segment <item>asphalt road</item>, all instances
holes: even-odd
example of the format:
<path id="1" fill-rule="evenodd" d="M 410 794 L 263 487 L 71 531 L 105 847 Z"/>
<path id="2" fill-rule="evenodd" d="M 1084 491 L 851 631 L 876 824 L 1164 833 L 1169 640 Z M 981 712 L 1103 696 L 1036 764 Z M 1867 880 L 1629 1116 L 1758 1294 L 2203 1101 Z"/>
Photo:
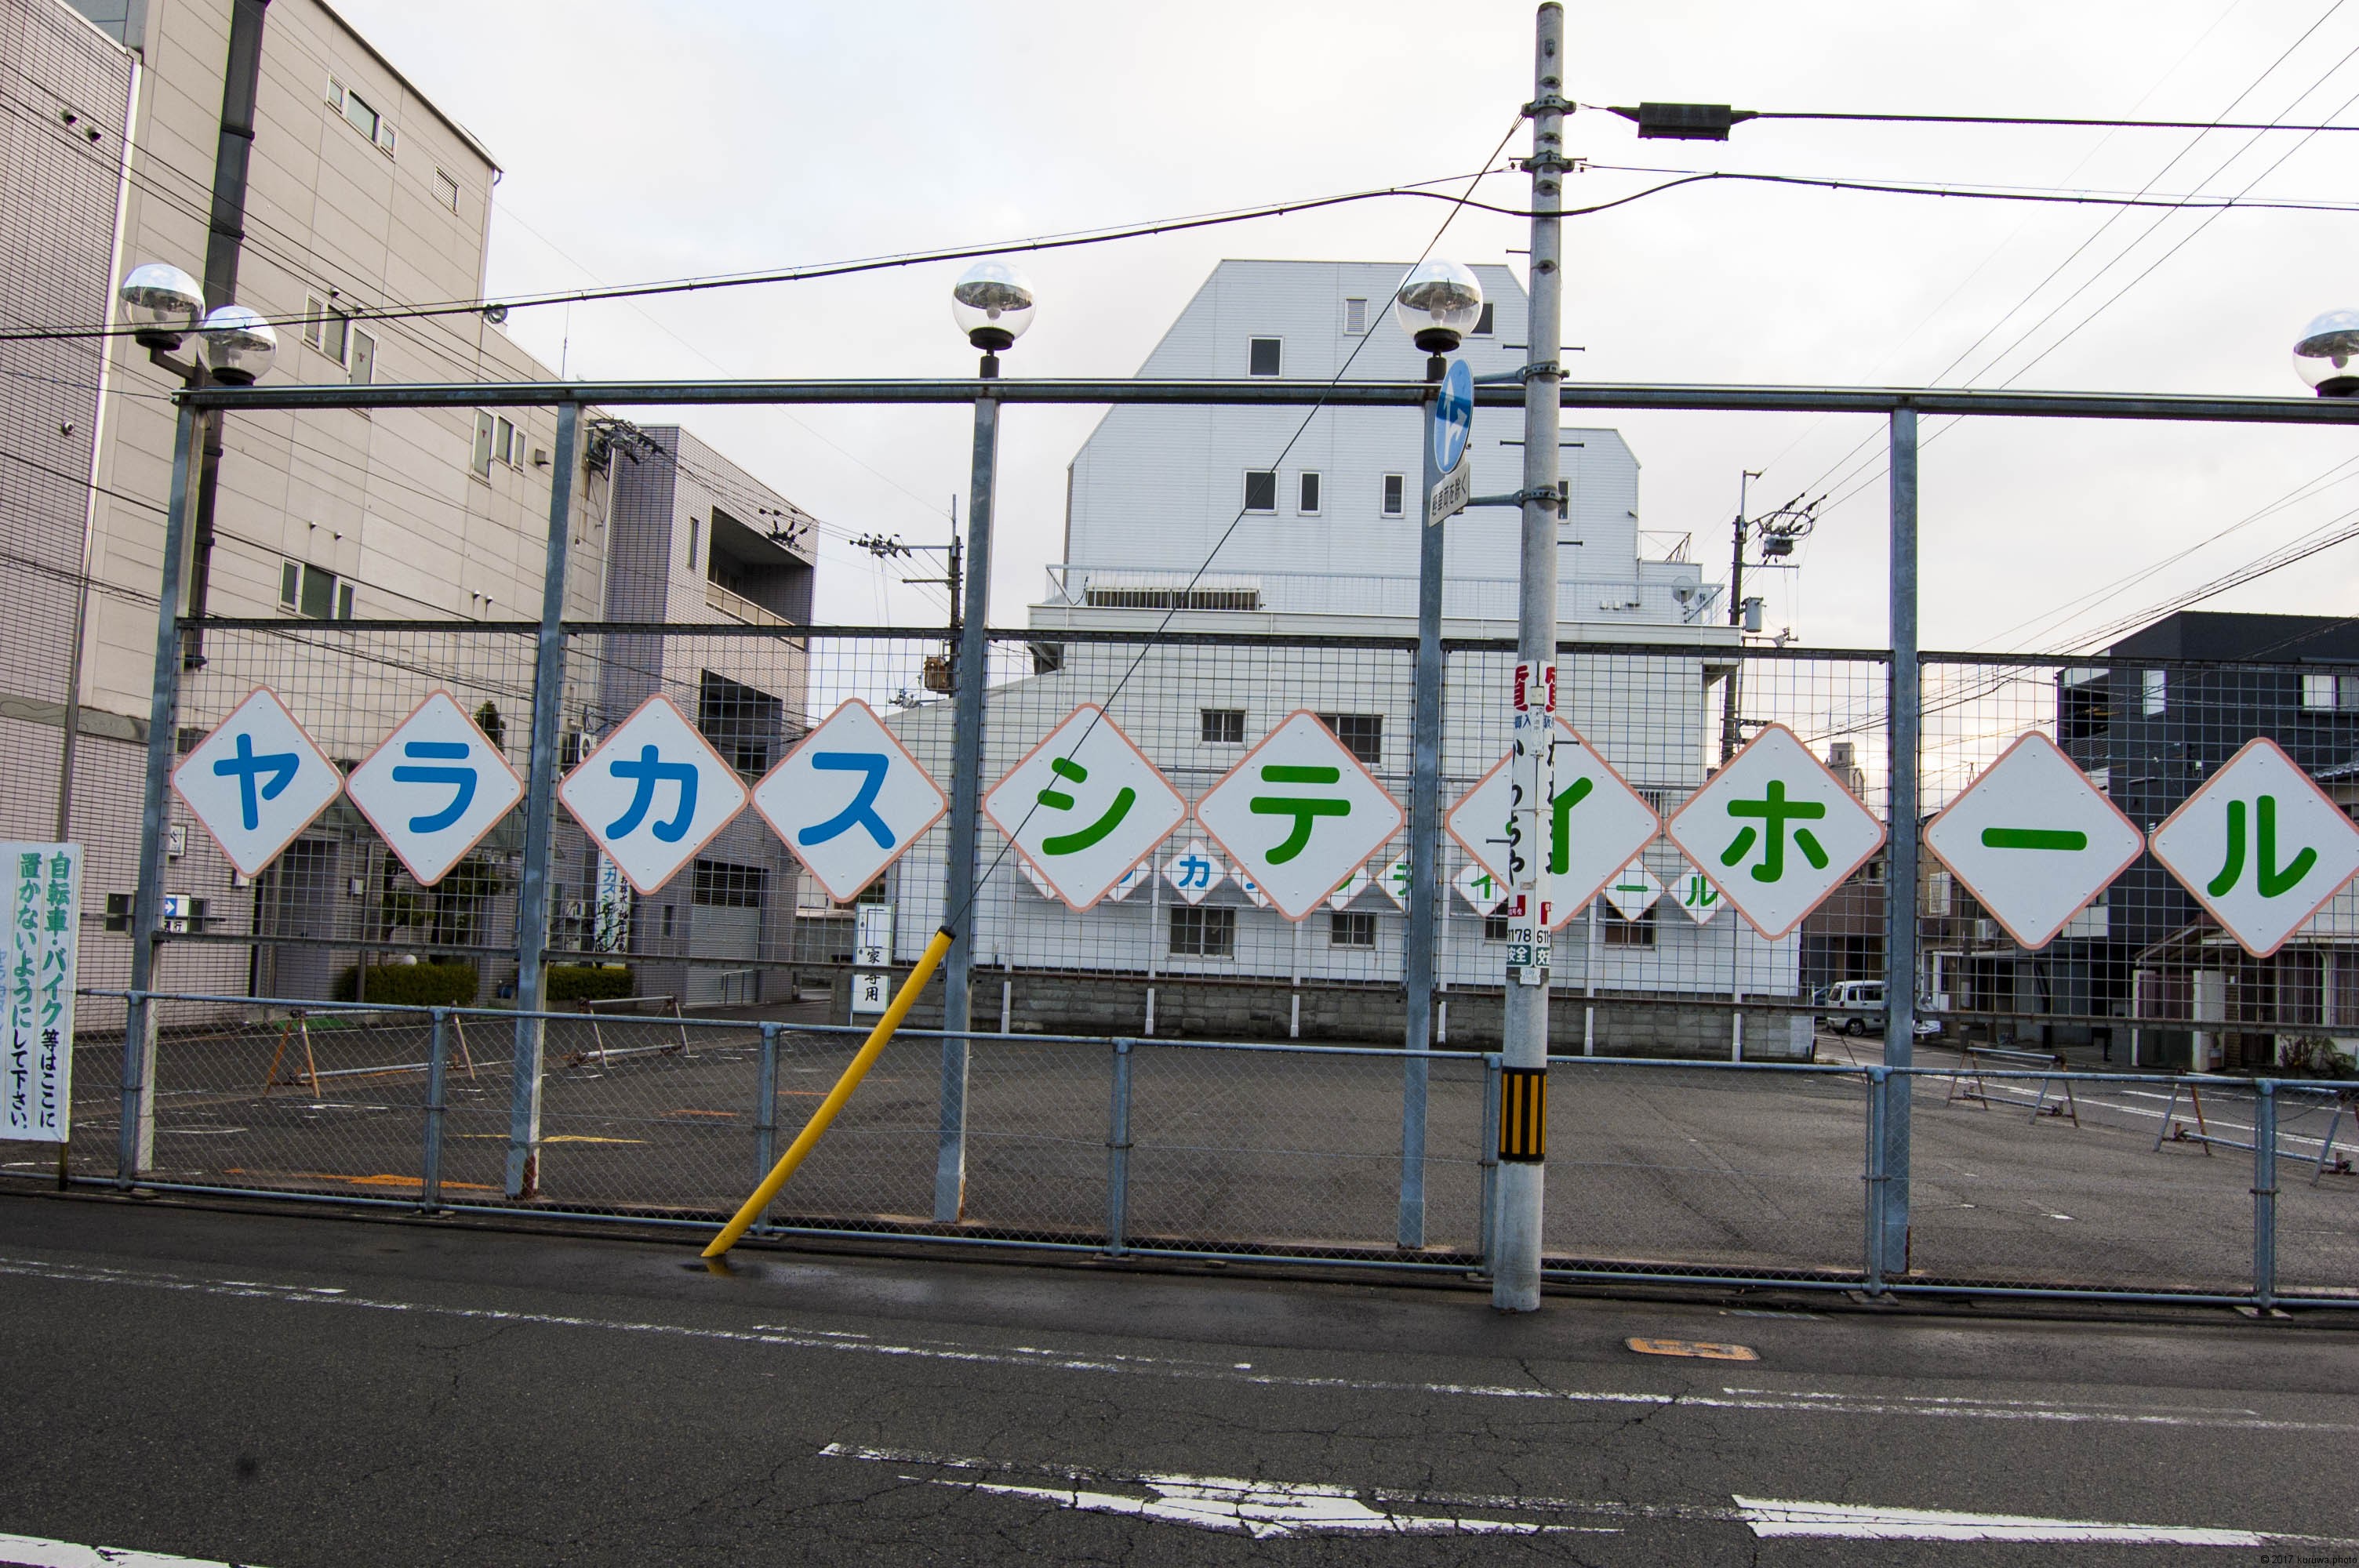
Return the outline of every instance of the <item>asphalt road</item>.
<path id="1" fill-rule="evenodd" d="M 1802 1305 L 1770 1296 L 1654 1303 L 1551 1295 L 1540 1314 L 1504 1319 L 1470 1290 L 1084 1265 L 940 1260 L 849 1250 L 748 1250 L 725 1276 L 693 1265 L 693 1243 L 506 1233 L 433 1222 L 248 1214 L 0 1191 L 0 1562 L 72 1563 L 64 1542 L 280 1568 L 382 1563 L 1455 1563 L 1908 1564 L 2359 1562 L 2359 1517 L 2337 1460 L 2359 1433 L 2359 1335 L 2333 1315 L 2255 1322 L 2223 1310 L 2126 1324 Z M 1638 1356 L 1631 1336 L 1743 1345 L 1754 1361 Z"/>

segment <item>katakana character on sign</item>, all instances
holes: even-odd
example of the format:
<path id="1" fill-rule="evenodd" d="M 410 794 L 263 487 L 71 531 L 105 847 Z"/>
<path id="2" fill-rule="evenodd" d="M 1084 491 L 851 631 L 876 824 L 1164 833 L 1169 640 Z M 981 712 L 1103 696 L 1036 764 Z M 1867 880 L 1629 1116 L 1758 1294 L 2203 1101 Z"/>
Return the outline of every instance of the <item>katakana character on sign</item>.
<path id="1" fill-rule="evenodd" d="M 1569 871 L 1571 837 L 1569 818 L 1572 809 L 1590 795 L 1594 787 L 1594 779 L 1582 775 L 1553 796 L 1551 841 L 1549 870 L 1552 875 L 1564 875 Z"/>
<path id="2" fill-rule="evenodd" d="M 2273 794 L 2258 795 L 2252 815 L 2256 818 L 2255 869 L 2256 889 L 2264 899 L 2275 899 L 2291 891 L 2307 876 L 2318 859 L 2315 848 L 2306 846 L 2281 868 L 2276 866 L 2277 799 Z M 2206 886 L 2214 898 L 2226 896 L 2242 879 L 2246 860 L 2246 802 L 2234 798 L 2226 803 L 2226 844 L 2222 869 Z"/>
<path id="3" fill-rule="evenodd" d="M 1182 890 L 1208 889 L 1212 882 L 1212 863 L 1210 858 L 1190 850 L 1173 862 L 1175 886 Z"/>
<path id="4" fill-rule="evenodd" d="M 1309 843 L 1315 820 L 1322 816 L 1348 816 L 1353 807 L 1348 800 L 1306 796 L 1261 795 L 1249 799 L 1249 809 L 1253 814 L 1291 816 L 1294 823 L 1285 838 L 1266 854 L 1270 865 L 1281 865 L 1294 859 Z M 1269 764 L 1261 768 L 1260 774 L 1265 783 L 1281 784 L 1337 784 L 1341 779 L 1341 768 L 1333 766 Z"/>
<path id="5" fill-rule="evenodd" d="M 1828 809 L 1822 802 L 1788 800 L 1784 781 L 1773 780 L 1766 787 L 1764 799 L 1730 801 L 1725 809 L 1731 817 L 1759 817 L 1764 825 L 1760 830 L 1748 824 L 1741 828 L 1720 856 L 1722 865 L 1733 868 L 1743 860 L 1758 838 L 1763 841 L 1762 858 L 1750 871 L 1755 881 L 1770 884 L 1781 881 L 1786 869 L 1787 823 L 1822 819 Z M 1814 869 L 1823 870 L 1830 864 L 1827 852 L 1808 827 L 1792 828 L 1793 842 Z"/>
<path id="6" fill-rule="evenodd" d="M 1136 792 L 1127 784 L 1120 789 L 1099 820 L 1069 833 L 1041 839 L 1041 851 L 1051 856 L 1071 855 L 1088 849 L 1105 838 L 1125 818 L 1136 799 Z M 1057 758 L 1050 762 L 1051 770 L 1060 777 L 1079 785 L 1086 781 L 1089 770 L 1069 758 Z M 1073 810 L 1076 798 L 1060 789 L 1050 788 L 1038 792 L 1038 803 L 1057 810 Z"/>
<path id="7" fill-rule="evenodd" d="M 251 735 L 241 731 L 235 737 L 236 756 L 213 762 L 212 771 L 218 775 L 238 779 L 243 827 L 251 833 L 259 827 L 259 801 L 274 800 L 287 789 L 300 767 L 300 756 L 295 752 L 255 754 Z M 266 783 L 258 784 L 258 775 L 266 773 L 272 775 Z"/>
<path id="8" fill-rule="evenodd" d="M 427 766 L 395 766 L 389 775 L 396 784 L 448 784 L 456 790 L 452 800 L 440 811 L 410 817 L 408 827 L 413 834 L 440 832 L 458 822 L 474 799 L 480 774 L 474 767 Z M 465 762 L 473 751 L 465 741 L 416 741 L 404 743 L 403 755 L 422 761 Z"/>
<path id="9" fill-rule="evenodd" d="M 609 772 L 617 779 L 636 782 L 636 791 L 625 813 L 605 828 L 607 838 L 621 838 L 635 831 L 648 814 L 658 781 L 669 779 L 677 784 L 679 795 L 676 812 L 669 821 L 651 825 L 650 831 L 657 839 L 671 844 L 681 840 L 694 816 L 699 782 L 698 771 L 691 762 L 670 763 L 660 762 L 657 745 L 645 744 L 636 762 L 618 758 L 608 764 Z"/>
<path id="10" fill-rule="evenodd" d="M 895 841 L 892 831 L 874 808 L 891 764 L 887 756 L 881 752 L 813 752 L 810 764 L 816 770 L 825 772 L 852 772 L 863 774 L 853 800 L 833 817 L 799 831 L 796 841 L 808 847 L 827 843 L 855 826 L 864 828 L 879 849 L 890 849 Z"/>

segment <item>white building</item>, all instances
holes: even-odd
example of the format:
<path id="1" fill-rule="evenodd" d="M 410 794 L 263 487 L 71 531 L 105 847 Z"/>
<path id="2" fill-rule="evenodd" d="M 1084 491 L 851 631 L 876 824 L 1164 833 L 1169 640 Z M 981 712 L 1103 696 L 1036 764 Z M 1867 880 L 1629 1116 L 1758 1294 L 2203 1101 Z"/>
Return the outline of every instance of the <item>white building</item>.
<path id="1" fill-rule="evenodd" d="M 995 782 L 1079 703 L 1097 703 L 1192 802 L 1291 711 L 1318 712 L 1406 807 L 1409 796 L 1422 413 L 1406 408 L 1125 407 L 1110 409 L 1071 465 L 1063 558 L 1030 614 L 1029 673 L 999 669 L 988 698 L 983 779 Z M 976 963 L 1007 969 L 1002 987 L 976 982 L 977 1023 L 1003 999 L 1014 1027 L 1397 1038 L 1405 913 L 1377 886 L 1298 925 L 1255 904 L 1233 878 L 1197 908 L 1180 903 L 1160 877 L 1082 914 L 1042 895 L 1010 856 L 986 876 L 975 919 Z M 1682 543 L 1649 560 L 1639 526 L 1637 461 L 1616 431 L 1570 427 L 1560 438 L 1571 503 L 1560 528 L 1560 635 L 1588 649 L 1564 660 L 1560 708 L 1621 773 L 1666 814 L 1703 780 L 1715 733 L 1708 693 L 1738 640 Z M 1142 379 L 1419 380 L 1425 358 L 1389 318 L 1402 264 L 1228 261 L 1218 266 L 1140 369 Z M 1444 676 L 1444 809 L 1505 753 L 1504 694 L 1512 662 L 1518 513 L 1488 507 L 1448 523 L 1444 638 L 1491 644 L 1452 652 Z M 1796 995 L 1796 943 L 1764 944 L 1730 914 L 1698 927 L 1666 903 L 1641 922 L 1578 919 L 1560 938 L 1554 982 L 1566 992 Z M 1453 1044 L 1495 1039 L 1505 927 L 1451 893 L 1437 953 L 1437 983 L 1457 993 Z M 1603 1008 L 1597 1050 L 1719 1051 L 1732 1033 L 1724 1009 Z M 1526 294 L 1507 268 L 1480 267 L 1488 306 L 1462 351 L 1479 377 L 1524 362 Z M 1478 409 L 1468 455 L 1476 495 L 1521 487 L 1521 411 Z M 930 835 L 897 870 L 900 947 L 912 955 L 940 914 L 943 835 Z M 936 776 L 948 775 L 951 706 L 946 699 L 904 712 L 896 726 Z M 1764 1015 L 1748 1020 L 1750 1054 L 1808 1054 L 1809 1020 Z M 1682 866 L 1661 840 L 1644 858 L 1666 885 Z M 1558 1038 L 1580 1048 L 1583 1009 L 1558 1008 Z M 1191 821 L 1156 855 L 1158 866 L 1199 836 Z M 1468 863 L 1462 849 L 1444 842 L 1445 879 Z M 1005 841 L 986 829 L 983 860 L 990 867 Z"/>

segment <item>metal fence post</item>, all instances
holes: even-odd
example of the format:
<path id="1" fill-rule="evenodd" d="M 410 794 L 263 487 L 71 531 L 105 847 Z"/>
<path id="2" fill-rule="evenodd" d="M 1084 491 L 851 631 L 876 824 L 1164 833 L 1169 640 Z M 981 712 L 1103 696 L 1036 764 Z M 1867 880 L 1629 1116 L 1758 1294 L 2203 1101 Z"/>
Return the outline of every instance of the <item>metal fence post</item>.
<path id="1" fill-rule="evenodd" d="M 1918 647 L 1918 438 L 1916 410 L 1901 406 L 1889 416 L 1889 611 L 1891 651 L 1887 679 L 1889 827 L 1886 876 L 1885 1065 L 1903 1069 L 1912 1065 L 1917 991 L 1921 686 Z M 1903 1075 L 1896 1098 L 1888 1085 L 1885 1098 L 1881 1214 L 1884 1234 L 1879 1260 L 1887 1271 L 1905 1273 L 1909 1266 L 1911 1107 L 1913 1080 Z"/>
<path id="2" fill-rule="evenodd" d="M 441 1180 L 440 1168 L 446 1107 L 446 1033 L 450 1014 L 446 1008 L 437 1007 L 432 1010 L 429 1053 L 421 1173 L 420 1212 L 431 1215 L 440 1210 Z"/>
<path id="3" fill-rule="evenodd" d="M 756 1110 L 756 1180 L 757 1184 L 767 1176 L 776 1161 L 775 1143 L 777 1124 L 778 1025 L 772 1022 L 761 1024 L 757 1077 L 757 1105 Z M 766 1216 L 757 1220 L 754 1228 L 758 1231 L 766 1227 Z"/>
<path id="4" fill-rule="evenodd" d="M 2263 1311 L 2273 1307 L 2277 1293 L 2277 1153 L 2276 1084 L 2264 1078 L 2256 1084 L 2255 1120 L 2254 1238 L 2254 1300 Z"/>
<path id="5" fill-rule="evenodd" d="M 1422 480 L 1415 518 L 1419 538 L 1418 636 L 1414 671 L 1413 768 L 1409 819 L 1409 908 L 1405 949 L 1406 1029 L 1404 1039 L 1401 1152 L 1397 1245 L 1405 1250 L 1423 1248 L 1426 1229 L 1426 1159 L 1431 1038 L 1439 871 L 1440 726 L 1442 657 L 1440 644 L 1444 577 L 1444 529 L 1426 517 L 1425 503 L 1440 480 L 1433 440 L 1423 421 L 1419 427 Z M 1430 366 L 1444 363 L 1437 354 Z"/>
<path id="6" fill-rule="evenodd" d="M 169 812 L 168 776 L 176 756 L 177 700 L 182 663 L 179 624 L 182 568 L 188 554 L 190 481 L 201 416 L 184 403 L 177 414 L 158 597 L 158 624 L 142 808 L 142 824 L 125 1033 L 117 1183 L 126 1186 L 152 1164 L 158 1021 L 153 989 L 162 927 Z"/>
<path id="7" fill-rule="evenodd" d="M 1125 1037 L 1113 1041 L 1114 1050 L 1108 1147 L 1107 1254 L 1117 1258 L 1125 1252 L 1130 1139 L 1131 1055 L 1133 1042 Z"/>
<path id="8" fill-rule="evenodd" d="M 975 877 L 989 639 L 987 634 L 999 402 L 988 395 L 974 401 L 963 620 L 953 670 L 955 715 L 950 822 L 941 925 L 953 934 L 944 975 L 938 1156 L 932 1217 L 939 1223 L 955 1223 L 962 1217 L 970 1041 L 963 1033 L 972 1023 L 970 986 L 978 897 Z M 984 375 L 996 376 L 996 356 L 984 360 Z"/>
<path id="9" fill-rule="evenodd" d="M 566 651 L 562 621 L 566 597 L 572 480 L 576 460 L 579 404 L 569 399 L 559 405 L 540 622 L 537 638 L 525 842 L 517 900 L 516 941 L 518 966 L 509 1144 L 504 1190 L 512 1200 L 537 1196 L 542 1100 L 544 966 L 550 903 L 549 879 Z"/>
<path id="10" fill-rule="evenodd" d="M 1884 1162 L 1889 1070 L 1880 1065 L 1867 1068 L 1865 1086 L 1866 1129 L 1863 1159 L 1864 1238 L 1863 1271 L 1869 1293 L 1882 1294 L 1885 1281 L 1884 1213 L 1886 1182 Z"/>
<path id="11" fill-rule="evenodd" d="M 1492 1269 L 1496 1233 L 1498 1142 L 1502 1058 L 1495 1054 L 1484 1056 L 1480 1158 L 1481 1183 L 1478 1248 L 1485 1272 Z"/>

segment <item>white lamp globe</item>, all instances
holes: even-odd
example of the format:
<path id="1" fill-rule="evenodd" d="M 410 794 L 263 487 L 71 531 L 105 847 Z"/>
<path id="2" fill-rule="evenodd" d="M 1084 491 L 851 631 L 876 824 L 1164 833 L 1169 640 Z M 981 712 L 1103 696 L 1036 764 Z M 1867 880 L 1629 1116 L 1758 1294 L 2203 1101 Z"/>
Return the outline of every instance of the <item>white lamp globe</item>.
<path id="1" fill-rule="evenodd" d="M 170 264 L 151 262 L 136 266 L 124 279 L 118 293 L 134 330 L 135 341 L 144 347 L 165 350 L 176 349 L 195 328 L 205 311 L 201 284 L 186 271 Z"/>
<path id="2" fill-rule="evenodd" d="M 959 277 L 951 291 L 953 321 L 975 347 L 990 353 L 1005 351 L 1029 328 L 1033 316 L 1036 298 L 1031 282 L 1021 271 L 1002 260 L 989 259 L 976 263 Z"/>
<path id="3" fill-rule="evenodd" d="M 2308 324 L 2293 349 L 2293 366 L 2301 379 L 2321 396 L 2349 396 L 2359 393 L 2359 309 L 2332 309 L 2316 317 Z"/>
<path id="4" fill-rule="evenodd" d="M 1431 259 L 1419 265 L 1401 284 L 1393 305 L 1397 319 L 1419 349 L 1430 354 L 1448 352 L 1457 348 L 1462 337 L 1477 324 L 1484 301 L 1482 287 L 1471 269 L 1450 260 Z"/>
<path id="5" fill-rule="evenodd" d="M 252 384 L 272 364 L 278 346 L 275 330 L 260 314 L 243 305 L 231 304 L 218 308 L 206 317 L 198 332 L 204 341 L 206 359 L 214 381 L 232 385 Z"/>

